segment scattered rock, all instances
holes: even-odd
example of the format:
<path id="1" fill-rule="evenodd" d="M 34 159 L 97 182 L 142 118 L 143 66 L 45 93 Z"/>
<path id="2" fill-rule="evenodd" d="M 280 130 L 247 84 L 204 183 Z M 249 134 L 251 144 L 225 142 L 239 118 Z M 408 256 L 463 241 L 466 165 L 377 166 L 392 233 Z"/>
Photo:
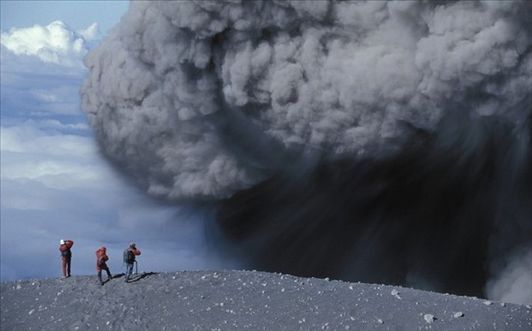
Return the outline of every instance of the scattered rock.
<path id="1" fill-rule="evenodd" d="M 430 324 L 431 323 L 435 321 L 435 319 L 434 315 L 430 314 L 424 314 L 424 316 L 423 317 L 426 322 Z"/>
<path id="2" fill-rule="evenodd" d="M 398 290 L 394 289 L 391 291 L 391 295 L 395 297 L 400 300 L 401 300 L 401 296 L 400 298 Z"/>
<path id="3" fill-rule="evenodd" d="M 453 314 L 454 318 L 459 318 L 464 316 L 464 313 L 462 312 L 457 312 Z"/>
<path id="4" fill-rule="evenodd" d="M 493 304 L 492 303 L 492 302 L 488 300 L 487 300 L 483 302 L 483 304 L 488 306 Z"/>
<path id="5" fill-rule="evenodd" d="M 379 324 L 383 324 L 384 323 L 382 319 L 377 319 L 377 321 Z"/>

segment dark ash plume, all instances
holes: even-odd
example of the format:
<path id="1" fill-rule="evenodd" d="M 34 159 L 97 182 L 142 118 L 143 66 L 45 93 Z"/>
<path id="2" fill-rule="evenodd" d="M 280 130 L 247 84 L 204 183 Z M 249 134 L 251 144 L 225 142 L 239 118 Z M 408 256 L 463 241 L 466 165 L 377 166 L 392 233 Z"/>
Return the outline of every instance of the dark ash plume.
<path id="1" fill-rule="evenodd" d="M 462 123 L 462 128 L 456 129 L 456 119 L 443 122 L 436 135 L 420 131 L 412 136 L 410 144 L 394 155 L 382 158 L 343 159 L 332 162 L 322 162 L 310 171 L 296 178 L 279 175 L 223 201 L 219 210 L 218 219 L 229 237 L 236 243 L 250 263 L 264 269 L 306 276 L 334 277 L 342 279 L 408 285 L 446 292 L 483 296 L 487 279 L 494 275 L 489 262 L 502 258 L 531 245 L 532 223 L 532 154 L 530 150 L 530 128 L 527 132 L 503 120 L 492 118 Z"/>

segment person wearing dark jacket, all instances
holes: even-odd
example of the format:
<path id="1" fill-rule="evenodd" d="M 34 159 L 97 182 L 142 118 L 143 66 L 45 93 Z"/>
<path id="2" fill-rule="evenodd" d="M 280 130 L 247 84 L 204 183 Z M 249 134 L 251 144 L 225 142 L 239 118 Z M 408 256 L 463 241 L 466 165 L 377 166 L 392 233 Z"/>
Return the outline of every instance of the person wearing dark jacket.
<path id="1" fill-rule="evenodd" d="M 128 282 L 131 275 L 132 274 L 134 265 L 136 261 L 136 256 L 138 256 L 141 254 L 140 250 L 136 248 L 136 244 L 135 243 L 131 243 L 128 248 L 124 251 L 124 261 L 126 264 L 126 270 L 125 281 Z"/>
<path id="2" fill-rule="evenodd" d="M 102 270 L 106 271 L 108 279 L 107 278 L 108 282 L 112 277 L 109 268 L 106 263 L 109 259 L 106 253 L 106 247 L 101 246 L 96 252 L 96 257 L 97 259 L 96 264 L 96 268 L 98 277 L 100 284 L 101 285 L 105 284 L 104 283 L 102 279 Z"/>
<path id="3" fill-rule="evenodd" d="M 60 242 L 59 251 L 61 252 L 62 268 L 63 278 L 67 278 L 71 276 L 71 262 L 72 254 L 71 249 L 74 243 L 72 240 L 65 240 L 61 239 Z"/>

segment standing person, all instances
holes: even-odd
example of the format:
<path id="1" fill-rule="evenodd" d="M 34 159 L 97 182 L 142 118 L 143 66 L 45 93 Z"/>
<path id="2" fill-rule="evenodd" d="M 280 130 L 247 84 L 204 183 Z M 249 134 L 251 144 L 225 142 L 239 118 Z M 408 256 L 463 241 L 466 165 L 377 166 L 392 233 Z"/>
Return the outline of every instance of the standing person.
<path id="1" fill-rule="evenodd" d="M 63 278 L 67 278 L 71 276 L 71 260 L 72 254 L 71 249 L 74 243 L 72 240 L 65 240 L 61 239 L 59 249 L 61 253 Z"/>
<path id="2" fill-rule="evenodd" d="M 104 283 L 102 279 L 102 270 L 105 270 L 107 274 L 108 280 L 112 279 L 112 276 L 108 267 L 106 263 L 107 262 L 109 258 L 106 254 L 106 247 L 102 246 L 96 252 L 96 259 L 97 257 L 96 268 L 98 277 L 100 284 L 100 285 L 104 285 Z"/>
<path id="3" fill-rule="evenodd" d="M 134 243 L 130 243 L 129 247 L 124 251 L 124 262 L 126 265 L 126 270 L 125 281 L 128 282 L 131 275 L 133 271 L 133 267 L 136 261 L 136 256 L 140 255 L 141 254 L 140 250 L 136 248 L 136 244 Z"/>

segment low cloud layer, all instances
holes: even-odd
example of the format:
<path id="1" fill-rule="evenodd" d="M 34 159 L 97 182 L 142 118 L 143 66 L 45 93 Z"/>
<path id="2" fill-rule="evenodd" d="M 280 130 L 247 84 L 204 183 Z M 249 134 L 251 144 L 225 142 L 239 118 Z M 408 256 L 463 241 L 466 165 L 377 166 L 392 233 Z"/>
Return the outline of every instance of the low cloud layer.
<path id="1" fill-rule="evenodd" d="M 129 242 L 136 241 L 143 253 L 138 265 L 142 271 L 173 271 L 184 268 L 189 270 L 230 266 L 229 262 L 210 251 L 203 230 L 209 211 L 204 209 L 200 211 L 192 206 L 172 206 L 148 199 L 122 181 L 112 169 L 101 160 L 91 137 L 58 131 L 57 124 L 30 122 L 11 127 L 2 126 L 1 147 L 1 258 L 0 277 L 1 281 L 30 278 L 57 277 L 60 273 L 59 238 L 74 239 L 73 274 L 94 274 L 95 249 L 103 245 L 107 246 L 110 258 L 110 270 L 115 273 L 123 272 L 122 252 Z"/>
<path id="2" fill-rule="evenodd" d="M 1 44 L 8 50 L 17 55 L 21 55 L 34 56 L 47 63 L 52 63 L 72 67 L 80 66 L 81 60 L 88 51 L 87 42 L 95 39 L 99 35 L 97 22 L 93 24 L 86 29 L 78 32 L 73 30 L 64 23 L 60 21 L 55 21 L 46 26 L 35 25 L 27 28 L 11 28 L 9 31 L 1 33 Z"/>

